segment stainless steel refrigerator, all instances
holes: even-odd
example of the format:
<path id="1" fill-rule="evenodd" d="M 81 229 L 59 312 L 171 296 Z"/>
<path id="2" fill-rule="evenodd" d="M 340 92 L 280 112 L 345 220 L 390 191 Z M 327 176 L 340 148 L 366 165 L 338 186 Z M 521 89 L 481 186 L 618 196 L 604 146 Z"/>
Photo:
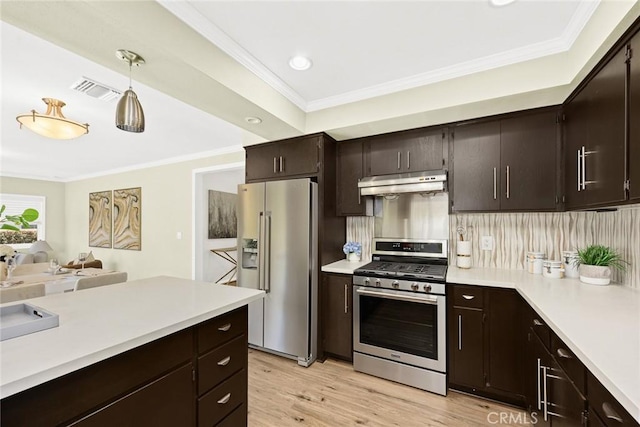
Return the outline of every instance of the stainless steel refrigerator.
<path id="1" fill-rule="evenodd" d="M 265 299 L 249 303 L 249 344 L 253 347 L 296 359 L 300 365 L 309 366 L 317 358 L 317 322 L 318 318 L 317 295 L 317 184 L 307 179 L 297 179 L 238 185 L 238 286 L 248 288 L 264 290 L 266 294 Z"/>

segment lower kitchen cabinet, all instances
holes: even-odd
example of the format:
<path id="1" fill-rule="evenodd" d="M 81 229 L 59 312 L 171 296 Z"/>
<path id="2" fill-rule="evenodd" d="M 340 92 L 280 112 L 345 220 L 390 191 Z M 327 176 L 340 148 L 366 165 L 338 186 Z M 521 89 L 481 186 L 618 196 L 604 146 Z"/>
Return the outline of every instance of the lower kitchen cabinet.
<path id="1" fill-rule="evenodd" d="M 449 332 L 449 358 L 450 388 L 468 391 L 518 405 L 523 405 L 521 328 L 519 322 L 521 304 L 520 298 L 515 290 L 508 289 L 486 288 L 478 286 L 450 285 Z"/>
<path id="2" fill-rule="evenodd" d="M 353 308 L 352 279 L 352 275 L 323 273 L 321 292 L 322 310 L 321 314 L 322 324 L 322 340 L 324 352 L 331 355 L 345 360 L 352 361 L 353 357 L 353 319 L 352 306 Z"/>

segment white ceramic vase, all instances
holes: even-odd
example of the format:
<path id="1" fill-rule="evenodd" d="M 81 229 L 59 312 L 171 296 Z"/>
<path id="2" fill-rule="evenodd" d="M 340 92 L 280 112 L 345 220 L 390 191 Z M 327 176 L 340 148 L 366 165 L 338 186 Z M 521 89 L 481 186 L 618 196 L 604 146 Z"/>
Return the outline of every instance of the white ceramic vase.
<path id="1" fill-rule="evenodd" d="M 361 256 L 354 252 L 352 252 L 347 255 L 347 260 L 351 262 L 358 262 L 361 260 Z"/>
<path id="2" fill-rule="evenodd" d="M 598 266 L 581 264 L 578 269 L 579 273 L 580 281 L 584 283 L 595 285 L 609 285 L 611 278 L 611 271 L 610 267 L 606 266 Z"/>

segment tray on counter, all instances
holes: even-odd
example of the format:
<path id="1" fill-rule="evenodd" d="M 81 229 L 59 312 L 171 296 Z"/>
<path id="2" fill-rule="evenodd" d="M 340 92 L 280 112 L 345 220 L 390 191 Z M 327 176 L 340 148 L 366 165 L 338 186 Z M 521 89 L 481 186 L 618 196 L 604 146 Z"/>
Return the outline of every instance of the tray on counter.
<path id="1" fill-rule="evenodd" d="M 4 307 L 0 307 L 0 341 L 1 341 L 59 326 L 59 316 L 56 314 L 31 304 L 27 303 L 17 303 Z"/>

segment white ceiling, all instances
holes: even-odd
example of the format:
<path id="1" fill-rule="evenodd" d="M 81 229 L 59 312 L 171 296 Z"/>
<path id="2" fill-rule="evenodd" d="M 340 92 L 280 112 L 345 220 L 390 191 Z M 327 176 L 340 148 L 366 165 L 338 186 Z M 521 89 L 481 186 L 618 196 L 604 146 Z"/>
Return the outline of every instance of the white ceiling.
<path id="1" fill-rule="evenodd" d="M 557 103 L 561 102 L 629 24 L 640 15 L 637 0 L 557 0 L 543 1 L 519 0 L 505 7 L 494 7 L 484 0 L 436 1 L 148 1 L 4 1 L 0 2 L 2 105 L 1 175 L 70 180 L 117 170 L 237 149 L 248 140 L 275 139 L 323 130 L 341 139 Z M 118 131 L 113 124 L 116 101 L 106 103 L 67 88 L 83 75 L 121 90 L 126 89 L 128 69 L 113 53 L 120 47 L 136 51 L 148 60 L 146 65 L 133 71 L 134 86 L 145 111 L 147 127 L 143 135 Z M 71 119 L 90 123 L 90 134 L 71 141 L 52 141 L 18 128 L 15 115 L 34 109 L 44 112 L 42 97 L 57 97 L 68 103 L 63 112 Z M 287 65 L 290 56 L 301 53 L 309 56 L 315 65 L 305 73 L 292 70 Z M 246 116 L 262 117 L 262 125 L 249 125 Z"/>

